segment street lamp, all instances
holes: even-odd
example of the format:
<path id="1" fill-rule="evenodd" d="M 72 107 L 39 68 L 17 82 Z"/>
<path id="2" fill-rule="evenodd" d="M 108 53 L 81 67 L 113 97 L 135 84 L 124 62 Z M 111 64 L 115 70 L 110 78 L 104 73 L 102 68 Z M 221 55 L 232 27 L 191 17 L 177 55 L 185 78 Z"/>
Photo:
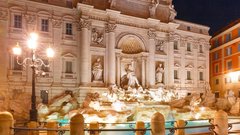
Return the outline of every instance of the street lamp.
<path id="1" fill-rule="evenodd" d="M 20 47 L 18 43 L 17 44 L 13 49 L 13 54 L 17 56 L 17 63 L 20 65 L 26 66 L 30 66 L 32 69 L 32 87 L 31 104 L 31 109 L 29 113 L 30 113 L 30 121 L 37 121 L 37 117 L 38 117 L 37 113 L 36 104 L 36 97 L 35 86 L 36 72 L 36 68 L 42 66 L 49 67 L 49 65 L 44 63 L 44 61 L 36 56 L 36 52 L 37 46 L 38 35 L 35 33 L 30 33 L 29 38 L 27 42 L 28 47 L 31 51 L 31 56 L 25 58 L 20 62 L 18 58 L 21 54 L 22 53 L 22 49 Z M 54 52 L 52 48 L 48 47 L 46 51 L 47 57 L 50 58 L 54 56 Z"/>

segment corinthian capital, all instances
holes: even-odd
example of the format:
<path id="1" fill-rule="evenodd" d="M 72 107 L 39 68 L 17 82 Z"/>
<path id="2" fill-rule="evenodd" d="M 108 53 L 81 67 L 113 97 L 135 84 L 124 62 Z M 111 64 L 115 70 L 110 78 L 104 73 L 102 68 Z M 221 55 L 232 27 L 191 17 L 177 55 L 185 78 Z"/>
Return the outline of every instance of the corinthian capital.
<path id="1" fill-rule="evenodd" d="M 156 38 L 156 34 L 153 30 L 149 30 L 147 34 L 148 34 L 149 39 L 155 39 Z"/>
<path id="2" fill-rule="evenodd" d="M 117 25 L 114 23 L 107 23 L 105 26 L 105 30 L 107 33 L 110 32 L 114 32 L 115 28 L 116 30 Z"/>
<path id="3" fill-rule="evenodd" d="M 91 25 L 91 21 L 87 19 L 81 19 L 79 25 L 79 27 L 80 29 L 85 28 L 90 29 Z"/>

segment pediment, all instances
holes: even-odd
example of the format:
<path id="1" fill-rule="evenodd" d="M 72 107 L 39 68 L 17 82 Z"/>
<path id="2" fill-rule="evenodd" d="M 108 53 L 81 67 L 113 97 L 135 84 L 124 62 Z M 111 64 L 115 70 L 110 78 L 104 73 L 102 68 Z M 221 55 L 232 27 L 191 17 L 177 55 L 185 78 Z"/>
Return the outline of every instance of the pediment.
<path id="1" fill-rule="evenodd" d="M 191 64 L 189 64 L 184 67 L 188 68 L 193 68 L 195 67 Z"/>

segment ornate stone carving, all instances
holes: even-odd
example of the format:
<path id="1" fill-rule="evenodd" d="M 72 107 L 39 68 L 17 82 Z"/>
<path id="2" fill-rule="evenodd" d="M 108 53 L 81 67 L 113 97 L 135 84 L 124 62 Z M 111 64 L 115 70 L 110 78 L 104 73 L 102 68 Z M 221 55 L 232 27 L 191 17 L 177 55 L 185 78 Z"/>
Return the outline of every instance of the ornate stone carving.
<path id="1" fill-rule="evenodd" d="M 90 29 L 91 23 L 91 21 L 86 19 L 81 19 L 79 25 L 79 27 L 80 29 L 85 28 Z"/>
<path id="2" fill-rule="evenodd" d="M 97 58 L 96 61 L 92 64 L 92 68 L 93 80 L 92 78 L 93 82 L 96 81 L 101 81 L 102 83 L 103 79 L 103 68 L 101 60 L 101 58 Z"/>
<path id="3" fill-rule="evenodd" d="M 114 23 L 107 23 L 105 26 L 105 30 L 107 33 L 112 32 L 114 32 L 115 28 L 116 30 L 117 25 Z"/>
<path id="4" fill-rule="evenodd" d="M 170 32 L 169 35 L 169 40 L 170 42 L 177 41 L 181 39 L 181 36 L 173 32 Z"/>
<path id="5" fill-rule="evenodd" d="M 156 38 L 156 34 L 153 30 L 149 30 L 148 33 L 149 40 L 150 39 L 155 39 Z"/>
<path id="6" fill-rule="evenodd" d="M 92 28 L 92 42 L 96 44 L 102 44 L 103 43 L 104 35 L 103 37 L 103 32 L 99 30 L 96 28 Z"/>
<path id="7" fill-rule="evenodd" d="M 163 52 L 164 51 L 164 47 L 165 41 L 163 40 L 156 40 L 156 51 Z"/>
<path id="8" fill-rule="evenodd" d="M 62 24 L 62 21 L 59 19 L 53 19 L 52 24 L 53 22 L 53 27 L 56 28 L 60 28 Z"/>
<path id="9" fill-rule="evenodd" d="M 7 20 L 8 13 L 7 10 L 0 10 L 0 20 Z"/>
<path id="10" fill-rule="evenodd" d="M 27 14 L 26 16 L 25 14 L 25 18 L 28 24 L 36 24 L 36 19 L 37 21 L 36 16 L 37 15 L 31 14 Z"/>

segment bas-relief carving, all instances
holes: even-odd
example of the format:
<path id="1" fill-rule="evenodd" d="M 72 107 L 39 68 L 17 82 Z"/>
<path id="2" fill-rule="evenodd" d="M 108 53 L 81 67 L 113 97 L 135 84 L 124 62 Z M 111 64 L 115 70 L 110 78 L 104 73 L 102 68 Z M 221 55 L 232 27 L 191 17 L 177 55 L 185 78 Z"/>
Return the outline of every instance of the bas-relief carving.
<path id="1" fill-rule="evenodd" d="M 100 30 L 96 28 L 92 28 L 92 39 L 91 37 L 92 43 L 96 44 L 100 45 L 98 44 L 103 44 L 104 35 L 103 30 Z"/>
<path id="2" fill-rule="evenodd" d="M 165 46 L 165 41 L 163 40 L 158 40 L 160 39 L 156 40 L 156 51 L 160 52 L 164 52 L 164 46 L 165 48 L 164 44 Z"/>

